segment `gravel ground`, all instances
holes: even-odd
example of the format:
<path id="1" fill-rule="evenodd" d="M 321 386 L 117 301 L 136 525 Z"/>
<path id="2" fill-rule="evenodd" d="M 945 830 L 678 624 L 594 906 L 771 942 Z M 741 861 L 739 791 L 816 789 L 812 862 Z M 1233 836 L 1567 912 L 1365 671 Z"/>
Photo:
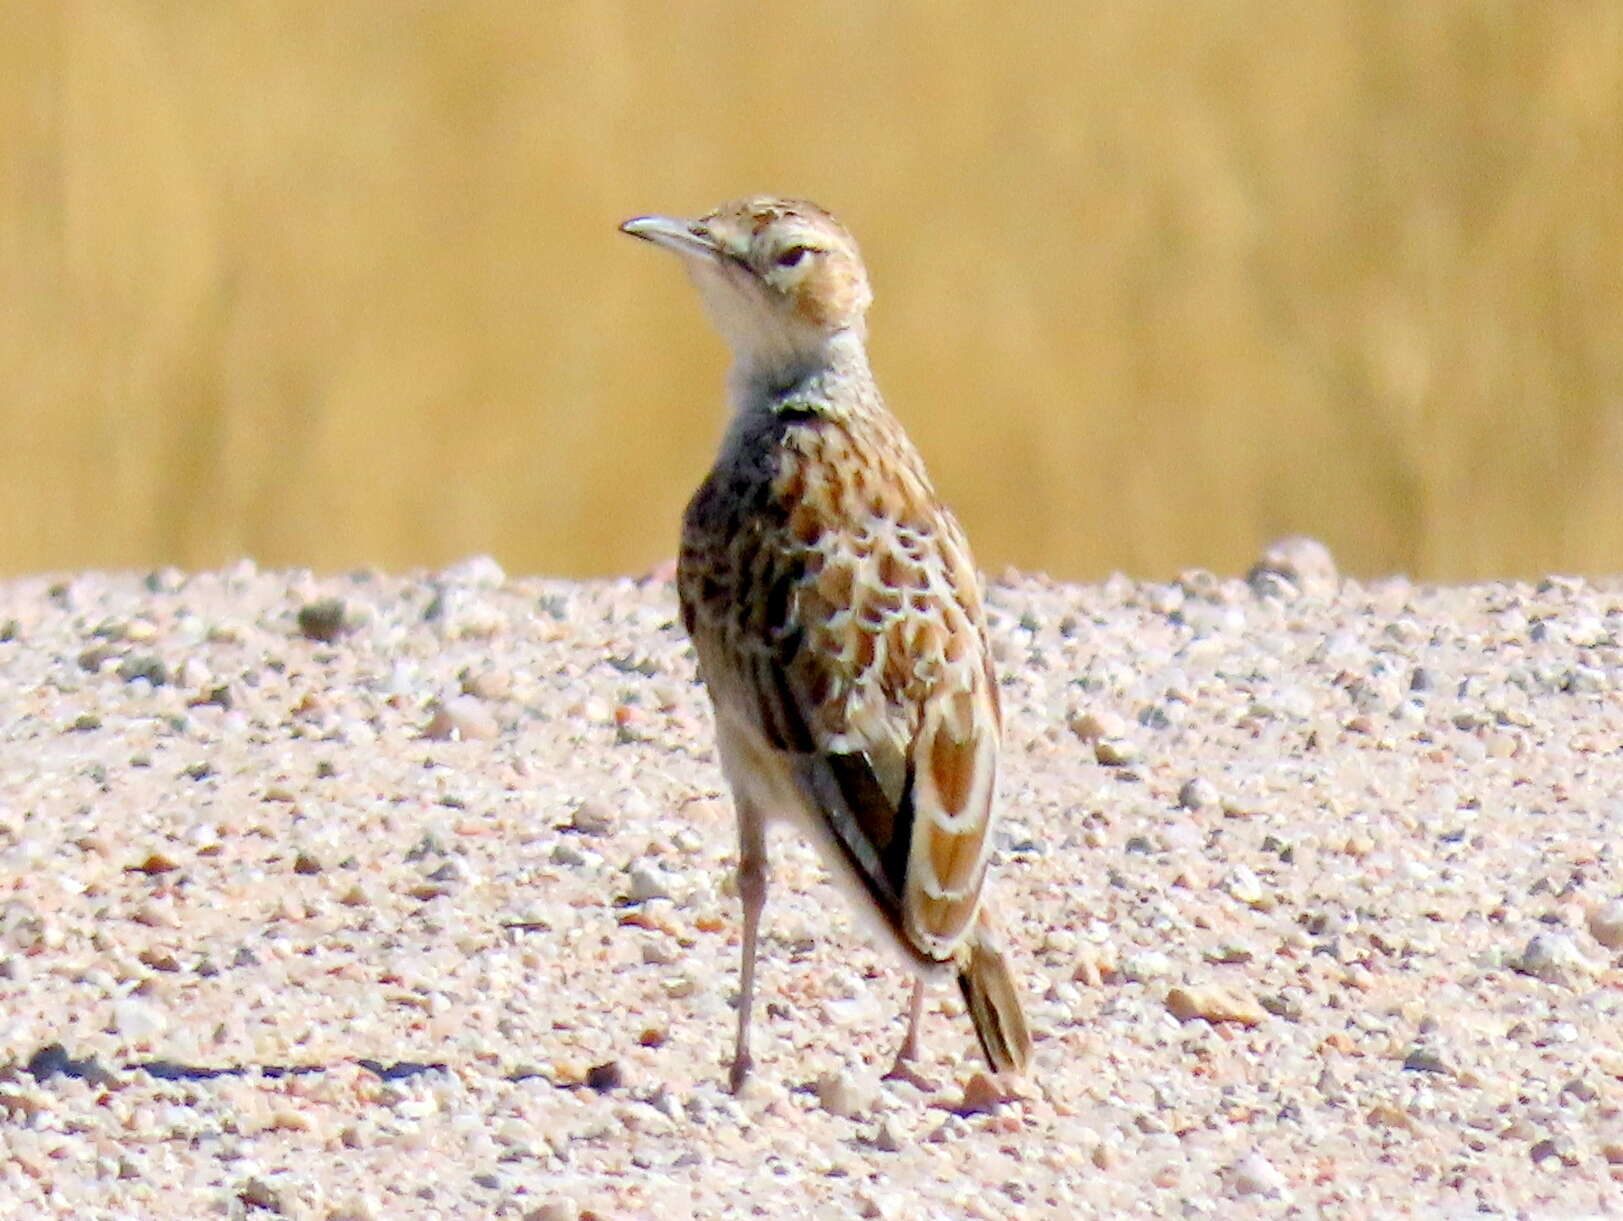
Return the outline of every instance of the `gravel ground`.
<path id="1" fill-rule="evenodd" d="M 1013 575 L 991 588 L 1008 726 L 996 901 L 1024 972 L 1038 1041 L 1034 1074 L 1011 1090 L 984 1077 L 954 989 L 932 996 L 923 1070 L 937 1088 L 878 1080 L 901 1037 L 906 978 L 849 917 L 806 847 L 778 840 L 763 952 L 755 1080 L 739 1100 L 723 1091 L 738 963 L 730 813 L 669 582 L 510 580 L 488 559 L 415 578 L 257 571 L 23 578 L 0 586 L 0 1216 L 393 1218 L 1313 1216 L 1623 1215 L 1623 582 L 1451 587 L 1334 582 L 1308 549 L 1242 581 L 1192 572 L 1176 583 L 1073 586 Z"/>

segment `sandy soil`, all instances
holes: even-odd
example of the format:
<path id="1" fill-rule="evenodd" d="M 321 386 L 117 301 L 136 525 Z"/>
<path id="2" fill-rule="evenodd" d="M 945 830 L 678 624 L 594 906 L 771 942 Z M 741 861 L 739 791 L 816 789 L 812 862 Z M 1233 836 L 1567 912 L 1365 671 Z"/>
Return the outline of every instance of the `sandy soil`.
<path id="1" fill-rule="evenodd" d="M 736 1100 L 723 1090 L 738 966 L 731 816 L 668 583 L 520 581 L 479 560 L 419 578 L 257 572 L 42 578 L 0 584 L 0 1217 L 581 1217 L 1590 1216 L 1623 1214 L 1623 586 L 1570 581 L 1460 588 L 1318 583 L 1310 573 L 1077 587 L 1013 577 L 991 590 L 1009 726 L 995 900 L 1025 974 L 1038 1040 L 1036 1072 L 1010 1091 L 982 1078 L 968 1021 L 949 988 L 932 997 L 924 1069 L 936 1089 L 878 1080 L 901 1035 L 905 978 L 852 921 L 807 848 L 776 843 L 752 1087 Z"/>

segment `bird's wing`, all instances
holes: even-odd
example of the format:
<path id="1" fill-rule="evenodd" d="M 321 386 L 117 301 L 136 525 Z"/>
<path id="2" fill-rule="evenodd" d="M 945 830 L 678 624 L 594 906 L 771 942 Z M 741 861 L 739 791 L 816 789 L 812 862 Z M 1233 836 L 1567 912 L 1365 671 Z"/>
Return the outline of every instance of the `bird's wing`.
<path id="1" fill-rule="evenodd" d="M 703 508 L 704 488 L 689 509 L 678 576 L 685 617 L 718 713 L 752 724 L 768 744 L 789 756 L 803 800 L 823 819 L 878 907 L 922 957 L 949 958 L 974 921 L 988 852 L 1001 720 L 978 585 L 962 533 L 949 513 L 937 504 L 908 445 L 897 463 L 887 464 L 885 447 L 861 446 L 844 426 L 824 420 L 787 438 L 762 510 L 735 514 L 723 527 Z"/>

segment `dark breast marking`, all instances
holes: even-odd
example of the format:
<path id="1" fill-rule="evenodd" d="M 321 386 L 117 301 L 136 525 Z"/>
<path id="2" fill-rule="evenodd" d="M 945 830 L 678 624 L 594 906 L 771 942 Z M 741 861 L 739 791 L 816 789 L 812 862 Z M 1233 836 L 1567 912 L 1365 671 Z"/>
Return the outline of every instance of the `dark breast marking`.
<path id="1" fill-rule="evenodd" d="M 820 421 L 826 418 L 816 407 L 800 402 L 789 402 L 774 408 L 775 417 L 786 424 L 801 424 Z"/>

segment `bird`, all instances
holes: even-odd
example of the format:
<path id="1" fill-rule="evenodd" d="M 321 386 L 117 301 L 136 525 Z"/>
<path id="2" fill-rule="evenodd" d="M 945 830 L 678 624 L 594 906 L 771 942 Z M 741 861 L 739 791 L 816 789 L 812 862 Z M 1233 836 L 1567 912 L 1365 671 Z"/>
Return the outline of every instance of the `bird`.
<path id="1" fill-rule="evenodd" d="M 727 203 L 696 219 L 649 214 L 624 221 L 622 231 L 680 256 L 731 353 L 730 417 L 713 466 L 685 509 L 676 570 L 681 616 L 712 704 L 719 761 L 735 803 L 739 842 L 736 882 L 742 906 L 740 989 L 730 1087 L 739 1092 L 752 1070 L 750 1031 L 759 927 L 767 895 L 766 828 L 786 821 L 820 848 L 831 875 L 915 972 L 905 1034 L 891 1073 L 929 1086 L 916 1070 L 926 981 L 955 975 L 986 1061 L 996 1073 L 1019 1074 L 1031 1061 L 1032 1041 L 1016 977 L 986 895 L 994 822 L 1002 717 L 980 582 L 963 529 L 935 493 L 920 455 L 879 393 L 866 352 L 866 317 L 873 295 L 857 242 L 832 214 L 810 201 L 759 195 Z"/>

